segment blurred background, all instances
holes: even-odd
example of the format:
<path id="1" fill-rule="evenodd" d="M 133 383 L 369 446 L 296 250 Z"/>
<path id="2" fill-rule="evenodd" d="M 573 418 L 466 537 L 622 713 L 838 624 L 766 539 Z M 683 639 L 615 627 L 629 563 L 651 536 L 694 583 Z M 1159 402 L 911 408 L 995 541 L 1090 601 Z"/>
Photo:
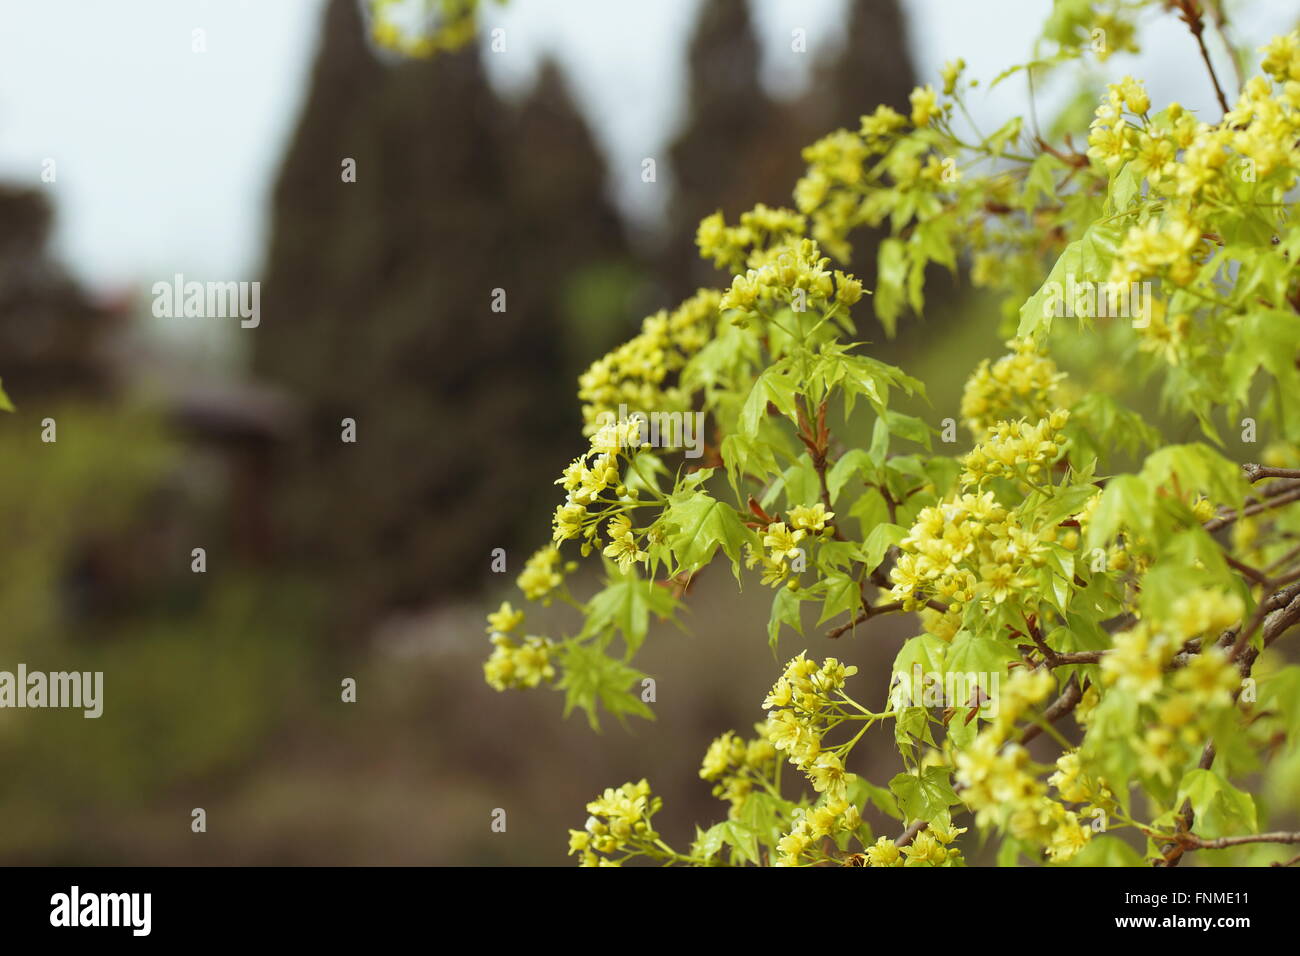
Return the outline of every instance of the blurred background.
<path id="1" fill-rule="evenodd" d="M 567 828 L 583 825 L 583 804 L 602 788 L 646 775 L 666 803 L 659 829 L 675 844 L 725 812 L 696 774 L 707 742 L 727 728 L 749 732 L 779 663 L 765 653 L 770 592 L 755 585 L 738 596 L 727 572 L 706 571 L 692 592 L 686 632 L 658 626 L 637 662 L 658 681 L 657 721 L 592 733 L 580 716 L 564 721 L 557 693 L 495 693 L 483 683 L 484 614 L 509 598 L 524 559 L 548 538 L 558 472 L 582 448 L 575 376 L 652 313 L 721 278 L 694 255 L 695 223 L 720 207 L 730 219 L 759 202 L 789 206 L 802 146 L 884 102 L 905 110 L 908 91 L 958 55 L 982 78 L 1029 57 L 1047 1 L 841 0 L 518 0 L 484 10 L 480 43 L 431 60 L 408 61 L 373 48 L 359 0 L 42 0 L 0 0 L 0 377 L 18 412 L 0 417 L 0 669 L 103 670 L 105 714 L 0 709 L 0 862 L 92 864 L 563 864 Z M 860 330 L 874 350 L 932 384 L 930 419 L 955 415 L 962 380 L 979 359 L 1003 351 L 987 304 L 940 275 L 928 311 L 888 343 L 873 320 Z M 151 286 L 179 274 L 196 281 L 260 281 L 262 322 L 154 316 Z M 1141 56 L 1119 56 L 1093 86 L 1129 72 L 1150 78 L 1153 101 L 1211 102 L 1208 83 L 1186 77 L 1187 37 L 1162 24 Z M 859 663 L 878 700 L 909 622 L 892 620 L 834 646 L 813 628 L 806 646 Z M 1011 83 L 971 104 L 978 121 L 1024 111 L 1027 92 Z M 1260 41 L 1287 23 L 1257 5 L 1238 24 Z M 530 619 L 530 630 L 560 635 L 577 620 L 563 607 Z M 1082 78 L 1037 92 L 1040 115 L 1064 106 Z M 853 270 L 870 280 L 875 254 L 868 236 L 856 246 Z M 490 574 L 492 549 L 506 549 L 508 574 Z M 357 421 L 356 444 L 339 441 L 341 419 Z M 193 807 L 207 810 L 207 833 L 190 832 Z M 490 832 L 493 809 L 508 811 L 507 833 Z M 357 702 L 340 701 L 341 680 L 357 680 Z M 43 419 L 57 420 L 57 443 L 40 441 Z M 490 311 L 495 288 L 508 290 L 507 312 Z M 194 547 L 206 549 L 207 571 L 190 570 Z M 505 51 L 488 48 L 495 27 L 505 29 Z M 793 30 L 805 30 L 806 53 L 791 48 Z M 804 646 L 786 637 L 781 660 Z"/>

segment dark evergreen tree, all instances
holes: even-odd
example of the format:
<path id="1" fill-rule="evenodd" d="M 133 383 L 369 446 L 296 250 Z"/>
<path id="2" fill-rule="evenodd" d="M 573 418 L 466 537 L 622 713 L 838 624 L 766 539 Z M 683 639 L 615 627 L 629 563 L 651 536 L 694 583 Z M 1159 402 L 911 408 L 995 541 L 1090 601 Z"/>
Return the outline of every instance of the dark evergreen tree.
<path id="1" fill-rule="evenodd" d="M 509 571 L 515 573 L 546 523 L 549 481 L 573 455 L 575 367 L 566 359 L 564 295 L 590 263 L 624 255 L 618 220 L 605 199 L 602 162 L 554 67 L 544 69 L 536 91 L 516 108 L 492 94 L 475 47 L 425 60 L 383 62 L 368 46 L 355 0 L 333 0 L 327 12 L 323 42 L 304 113 L 279 178 L 254 365 L 259 377 L 289 389 L 305 408 L 303 428 L 289 449 L 274 490 L 288 550 L 345 604 L 340 623 L 354 627 L 390 607 L 419 603 L 472 584 L 488 571 L 491 548 L 509 548 Z M 356 421 L 356 443 L 340 440 L 344 418 Z M 356 182 L 343 181 L 344 159 L 356 160 Z"/>

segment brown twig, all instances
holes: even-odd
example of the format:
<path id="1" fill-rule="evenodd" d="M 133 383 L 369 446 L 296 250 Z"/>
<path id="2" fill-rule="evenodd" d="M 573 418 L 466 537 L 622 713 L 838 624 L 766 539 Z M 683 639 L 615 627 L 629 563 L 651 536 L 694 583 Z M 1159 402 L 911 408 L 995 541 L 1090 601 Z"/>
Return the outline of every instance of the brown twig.
<path id="1" fill-rule="evenodd" d="M 1278 832 L 1225 837 L 1207 840 L 1191 834 L 1183 834 L 1176 836 L 1179 841 L 1186 844 L 1188 849 L 1221 849 L 1234 846 L 1258 843 L 1300 844 L 1300 832 Z"/>
<path id="2" fill-rule="evenodd" d="M 1246 463 L 1241 466 L 1242 470 L 1251 483 L 1268 478 L 1289 479 L 1300 479 L 1300 469 L 1292 469 L 1276 468 L 1253 463 Z"/>
<path id="3" fill-rule="evenodd" d="M 1196 39 L 1201 55 L 1211 78 L 1217 99 L 1224 113 L 1228 113 L 1230 109 L 1203 38 L 1204 22 L 1198 0 L 1178 0 L 1177 5 L 1180 11 L 1180 17 Z"/>
<path id="4" fill-rule="evenodd" d="M 1267 489 L 1262 497 L 1241 509 L 1210 520 L 1203 525 L 1206 531 L 1212 532 L 1220 530 L 1243 517 L 1248 517 L 1293 502 L 1300 498 L 1300 484 L 1285 484 Z"/>
<path id="5" fill-rule="evenodd" d="M 922 820 L 916 820 L 894 841 L 895 847 L 903 847 L 909 845 L 920 832 L 926 829 L 928 825 L 926 821 Z"/>

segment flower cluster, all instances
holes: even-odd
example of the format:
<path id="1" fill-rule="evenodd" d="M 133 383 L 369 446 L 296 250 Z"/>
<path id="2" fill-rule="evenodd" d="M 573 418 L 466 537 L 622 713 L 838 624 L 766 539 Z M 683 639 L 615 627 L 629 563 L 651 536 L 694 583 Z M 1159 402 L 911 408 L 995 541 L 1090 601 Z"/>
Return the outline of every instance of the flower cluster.
<path id="1" fill-rule="evenodd" d="M 562 585 L 565 571 L 572 570 L 573 566 L 563 564 L 559 549 L 551 545 L 539 549 L 526 560 L 524 569 L 517 578 L 517 585 L 529 601 L 538 601 L 548 606 L 553 592 Z"/>
<path id="2" fill-rule="evenodd" d="M 845 680 L 857 672 L 856 666 L 847 666 L 834 658 L 828 658 L 820 665 L 800 654 L 790 661 L 762 704 L 770 714 L 765 730 L 769 741 L 793 765 L 806 774 L 815 791 L 825 796 L 821 808 L 802 816 L 780 847 L 784 864 L 793 865 L 812 842 L 837 827 L 851 831 L 858 826 L 857 808 L 847 804 L 847 789 L 853 775 L 846 771 L 843 761 L 849 745 L 826 746 L 825 734 L 849 717 L 843 705 L 850 700 L 844 692 Z"/>
<path id="3" fill-rule="evenodd" d="M 644 320 L 639 334 L 595 362 L 580 376 L 578 396 L 581 402 L 585 436 L 593 434 L 609 416 L 617 415 L 620 407 L 647 410 L 686 411 L 689 407 L 689 398 L 675 383 L 674 378 L 692 356 L 712 340 L 716 328 L 720 295 L 717 290 L 702 289 L 671 312 L 661 311 Z"/>
<path id="4" fill-rule="evenodd" d="M 1275 38 L 1264 50 L 1263 68 L 1272 80 L 1260 75 L 1247 82 L 1236 104 L 1218 124 L 1203 123 L 1176 102 L 1154 117 L 1149 116 L 1150 100 L 1140 84 L 1130 78 L 1111 86 L 1098 108 L 1089 137 L 1088 158 L 1112 173 L 1130 161 L 1148 182 L 1151 198 L 1162 201 L 1163 213 L 1132 224 L 1124 234 L 1108 281 L 1122 284 L 1153 276 L 1166 278 L 1176 286 L 1186 286 L 1195 279 L 1220 228 L 1215 222 L 1216 212 L 1239 202 L 1243 189 L 1260 195 L 1257 184 L 1270 182 L 1270 192 L 1279 197 L 1293 186 L 1300 171 L 1300 158 L 1293 144 L 1300 133 L 1300 86 L 1292 75 L 1294 52 L 1300 45 L 1300 33 Z"/>
<path id="5" fill-rule="evenodd" d="M 811 506 L 795 506 L 788 514 L 789 522 L 772 522 L 764 529 L 761 543 L 768 553 L 762 554 L 747 544 L 747 567 L 752 568 L 761 563 L 763 570 L 762 583 L 775 587 L 783 583 L 797 588 L 797 580 L 791 577 L 806 568 L 806 560 L 802 543 L 810 535 L 815 538 L 825 531 L 835 513 L 827 511 L 821 502 Z"/>
<path id="6" fill-rule="evenodd" d="M 640 855 L 660 856 L 655 846 L 659 835 L 653 830 L 651 819 L 662 807 L 662 799 L 652 795 L 647 781 L 643 779 L 636 784 L 626 783 L 618 788 L 607 788 L 601 796 L 586 805 L 590 815 L 583 830 L 570 830 L 569 855 L 579 854 L 581 866 L 618 866 L 628 858 Z"/>
<path id="7" fill-rule="evenodd" d="M 509 603 L 503 603 L 497 611 L 488 615 L 488 631 L 494 650 L 484 665 L 484 673 L 487 684 L 500 692 L 510 688 L 533 688 L 554 679 L 555 670 L 551 662 L 552 642 L 542 637 L 526 636 L 519 643 L 510 636 L 523 622 L 524 612 L 514 610 Z"/>
<path id="8" fill-rule="evenodd" d="M 967 832 L 967 828 L 957 828 L 950 824 L 936 823 L 928 826 L 901 848 L 890 837 L 882 836 L 866 852 L 866 864 L 872 867 L 927 866 L 953 866 L 962 865 L 964 861 L 960 849 L 951 845 L 960 834 Z"/>
<path id="9" fill-rule="evenodd" d="M 752 266 L 743 274 L 735 275 L 729 288 L 722 296 L 718 306 L 724 313 L 733 312 L 731 322 L 744 326 L 760 305 L 783 304 L 801 312 L 814 308 L 825 309 L 833 296 L 839 305 L 851 306 L 863 296 L 863 287 L 860 281 L 841 271 L 827 269 L 830 259 L 823 256 L 815 240 L 803 238 L 766 250 L 761 256 L 751 256 Z"/>
<path id="10" fill-rule="evenodd" d="M 1064 448 L 1063 430 L 1071 414 L 1067 410 L 1058 409 L 1031 425 L 1027 420 L 997 421 L 978 445 L 962 459 L 964 469 L 960 478 L 964 486 L 978 486 L 991 477 L 1016 478 L 1030 484 L 1058 459 Z"/>
<path id="11" fill-rule="evenodd" d="M 781 838 L 777 845 L 780 856 L 773 863 L 778 866 L 798 866 L 809 851 L 818 841 L 844 833 L 852 833 L 862 824 L 858 807 L 851 805 L 844 797 L 829 797 L 812 808 L 798 809 L 794 812 L 794 822 L 790 832 Z"/>
<path id="12" fill-rule="evenodd" d="M 805 235 L 806 219 L 794 211 L 759 204 L 751 210 L 741 214 L 738 225 L 728 227 L 721 212 L 714 213 L 701 221 L 697 230 L 696 242 L 702 257 L 711 260 L 716 266 L 737 274 L 747 266 L 754 267 L 770 260 L 770 250 L 778 252 Z"/>
<path id="13" fill-rule="evenodd" d="M 1044 563 L 1047 544 L 1056 536 L 1056 528 L 1037 529 L 1023 525 L 1019 514 L 999 504 L 991 491 L 980 494 L 965 493 L 920 511 L 907 535 L 900 541 L 898 558 L 890 573 L 892 599 L 902 601 L 906 609 L 915 610 L 934 597 L 948 604 L 949 612 L 924 618 L 937 636 L 950 638 L 958 626 L 960 608 L 975 600 L 988 610 L 1033 585 L 1035 572 Z"/>
<path id="14" fill-rule="evenodd" d="M 778 754 L 767 735 L 766 724 L 754 725 L 758 737 L 745 741 L 730 730 L 712 742 L 706 752 L 699 774 L 702 779 L 716 782 L 712 794 L 730 803 L 728 817 L 736 820 L 746 799 L 758 782 L 772 775 Z"/>
<path id="15" fill-rule="evenodd" d="M 1090 126 L 1087 155 L 1093 161 L 1113 170 L 1135 156 L 1137 151 L 1138 128 L 1127 121 L 1125 111 L 1144 118 L 1150 108 L 1150 99 L 1141 83 L 1129 76 L 1119 83 L 1110 85 Z"/>
<path id="16" fill-rule="evenodd" d="M 1212 644 L 1221 634 L 1241 622 L 1245 607 L 1239 596 L 1214 589 L 1196 588 L 1176 599 L 1169 615 L 1159 625 L 1143 620 L 1114 637 L 1113 647 L 1101 661 L 1102 676 L 1105 683 L 1131 693 L 1139 703 L 1150 703 L 1163 691 L 1166 675 L 1176 655 L 1193 639 L 1204 638 L 1203 647 L 1176 673 L 1175 684 L 1183 693 L 1179 699 L 1192 708 L 1201 709 L 1231 702 L 1231 692 L 1239 685 L 1239 675 L 1228 663 L 1220 648 Z M 1168 715 L 1178 724 L 1186 722 L 1172 710 Z"/>
<path id="17" fill-rule="evenodd" d="M 1020 419 L 1035 421 L 1047 417 L 1058 404 L 1058 385 L 1065 377 L 1056 364 L 1032 339 L 1023 339 L 1006 342 L 1011 352 L 994 362 L 983 360 L 964 386 L 960 409 L 963 422 L 977 440 L 983 439 L 996 422 Z"/>
<path id="18" fill-rule="evenodd" d="M 1014 839 L 1042 846 L 1054 863 L 1072 858 L 1090 840 L 1092 829 L 1080 822 L 1078 814 L 1047 795 L 1047 786 L 1041 781 L 1025 747 L 1010 738 L 1017 721 L 1031 707 L 1043 701 L 1055 686 L 1055 680 L 1045 668 L 1029 671 L 1021 670 L 1005 682 L 1000 693 L 996 718 L 976 736 L 971 745 L 956 754 L 956 780 L 961 786 L 960 797 L 974 811 L 979 825 L 996 825 L 1006 830 Z"/>
<path id="19" fill-rule="evenodd" d="M 623 483 L 619 457 L 631 457 L 644 446 L 641 422 L 631 420 L 604 425 L 591 436 L 591 449 L 569 464 L 556 482 L 566 491 L 566 500 L 556 508 L 553 519 L 553 541 L 557 544 L 566 540 L 579 538 L 583 540 L 582 552 L 584 556 L 601 543 L 598 533 L 600 519 L 610 517 L 606 529 L 614 548 L 606 552 L 625 566 L 633 560 L 644 560 L 644 554 L 638 550 L 630 521 L 621 513 L 639 498 L 639 489 Z"/>

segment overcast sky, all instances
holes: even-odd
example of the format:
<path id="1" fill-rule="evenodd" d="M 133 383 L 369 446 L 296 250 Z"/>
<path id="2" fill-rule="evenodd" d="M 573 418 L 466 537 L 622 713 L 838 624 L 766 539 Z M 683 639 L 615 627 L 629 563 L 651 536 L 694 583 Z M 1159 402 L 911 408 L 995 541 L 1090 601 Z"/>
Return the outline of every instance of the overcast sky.
<path id="1" fill-rule="evenodd" d="M 0 0 L 0 179 L 47 189 L 57 207 L 56 252 L 75 274 L 102 292 L 118 291 L 179 272 L 201 279 L 256 279 L 265 238 L 265 199 L 298 109 L 316 47 L 321 0 Z M 485 25 L 506 27 L 507 52 L 486 57 L 493 81 L 507 91 L 521 89 L 547 51 L 561 59 L 611 161 L 611 189 L 631 216 L 652 216 L 654 208 L 639 180 L 640 158 L 659 154 L 681 115 L 686 45 L 698 0 L 512 0 L 505 9 L 489 8 Z M 922 78 L 931 79 L 944 60 L 963 55 L 977 77 L 990 78 L 1006 65 L 1027 59 L 1050 0 L 904 0 L 914 61 Z M 758 0 L 752 3 L 765 53 L 764 78 L 776 92 L 797 90 L 813 57 L 834 48 L 847 0 Z M 1141 58 L 1114 58 L 1106 71 L 1146 76 L 1156 104 L 1177 96 L 1187 107 L 1211 107 L 1210 90 L 1187 33 L 1176 22 L 1163 22 Z M 1239 33 L 1254 43 L 1295 25 L 1290 3 L 1255 2 L 1240 16 Z M 978 119 L 993 123 L 1019 111 L 1024 101 L 1023 84 L 1010 84 L 988 99 L 981 93 L 972 103 Z M 807 30 L 809 53 L 790 52 L 791 29 Z M 57 182 L 41 183 L 42 162 L 56 161 Z M 193 30 L 203 29 L 207 52 L 192 52 Z"/>

